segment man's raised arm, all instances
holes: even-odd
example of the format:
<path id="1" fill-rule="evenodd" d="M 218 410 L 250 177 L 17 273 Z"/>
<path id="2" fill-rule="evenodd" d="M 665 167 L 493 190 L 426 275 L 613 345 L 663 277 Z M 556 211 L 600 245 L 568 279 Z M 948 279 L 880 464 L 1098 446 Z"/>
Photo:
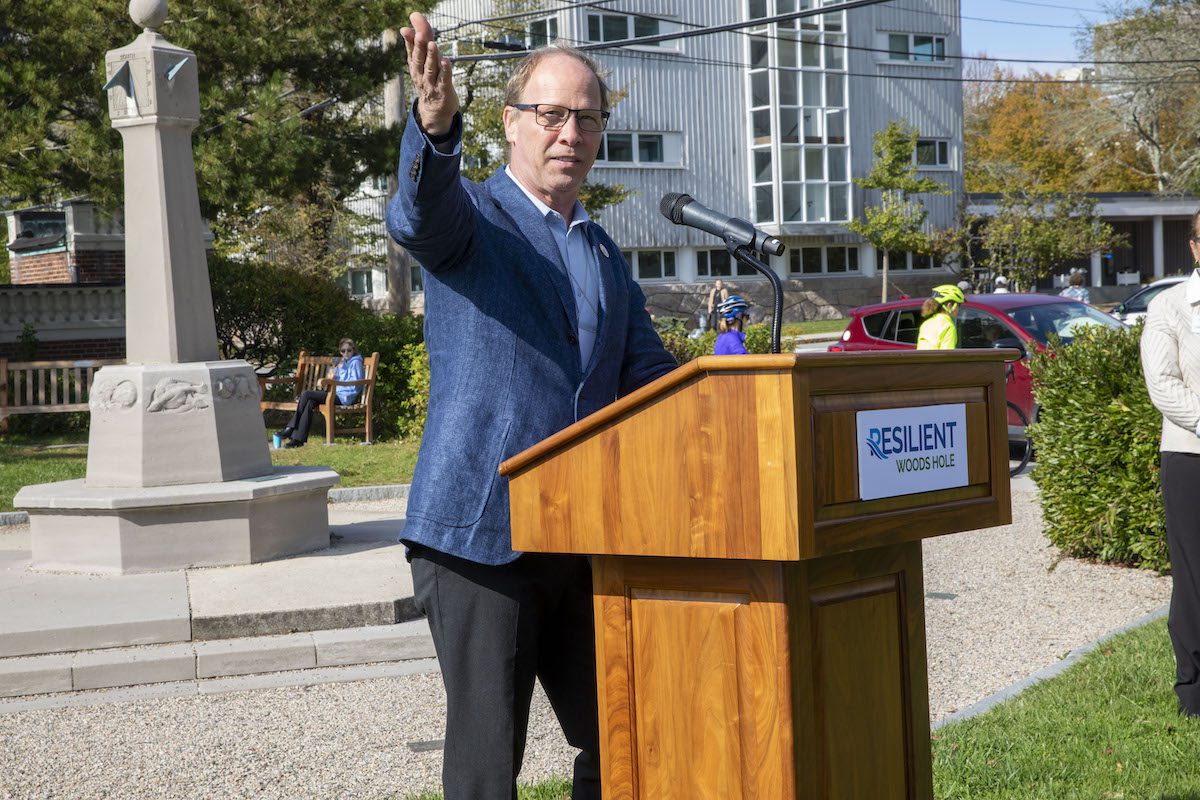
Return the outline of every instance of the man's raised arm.
<path id="1" fill-rule="evenodd" d="M 417 108 L 418 120 L 423 130 L 432 137 L 439 137 L 448 133 L 460 108 L 459 100 L 452 81 L 452 66 L 449 60 L 441 56 L 432 28 L 423 14 L 414 13 L 409 16 L 412 27 L 401 28 L 400 34 L 406 45 L 409 70 L 417 97 Z"/>

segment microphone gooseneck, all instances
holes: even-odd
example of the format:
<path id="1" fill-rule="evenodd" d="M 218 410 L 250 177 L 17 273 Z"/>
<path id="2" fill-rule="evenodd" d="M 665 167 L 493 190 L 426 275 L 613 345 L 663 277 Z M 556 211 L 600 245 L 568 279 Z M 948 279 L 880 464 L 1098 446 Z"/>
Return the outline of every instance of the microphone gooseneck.
<path id="1" fill-rule="evenodd" d="M 757 229 L 747 221 L 726 216 L 705 207 L 686 194 L 668 193 L 661 198 L 659 209 L 661 214 L 675 224 L 684 225 L 712 234 L 722 239 L 731 255 L 741 263 L 748 265 L 765 276 L 772 284 L 774 295 L 774 308 L 771 349 L 773 353 L 780 353 L 782 305 L 782 286 L 778 276 L 769 266 L 756 257 L 755 252 L 775 256 L 782 255 L 786 248 L 780 240 Z"/>

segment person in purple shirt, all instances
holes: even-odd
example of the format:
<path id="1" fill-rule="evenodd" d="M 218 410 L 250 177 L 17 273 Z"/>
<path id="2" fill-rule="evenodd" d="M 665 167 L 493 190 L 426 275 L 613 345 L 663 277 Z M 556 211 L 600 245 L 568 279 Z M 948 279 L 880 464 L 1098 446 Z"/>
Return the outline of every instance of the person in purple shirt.
<path id="1" fill-rule="evenodd" d="M 745 319 L 748 315 L 749 302 L 739 295 L 732 295 L 717 306 L 717 311 L 720 317 L 719 322 L 719 332 L 714 349 L 714 355 L 724 355 L 747 354 L 748 352 L 744 345 L 745 335 L 743 328 Z"/>

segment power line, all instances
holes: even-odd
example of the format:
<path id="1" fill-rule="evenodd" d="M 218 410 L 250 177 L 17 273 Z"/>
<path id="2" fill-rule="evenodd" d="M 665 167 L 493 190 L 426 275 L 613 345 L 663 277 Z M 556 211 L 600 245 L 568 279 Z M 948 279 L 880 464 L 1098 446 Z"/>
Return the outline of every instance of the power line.
<path id="1" fill-rule="evenodd" d="M 1152 65 L 1179 66 L 1200 63 L 1200 59 L 1083 60 L 1012 58 L 981 55 L 944 54 L 939 60 L 1041 64 L 1065 64 L 1081 66 L 1115 65 L 1122 66 Z M 693 35 L 730 31 L 749 37 L 780 41 L 795 41 L 789 37 L 757 33 L 743 29 L 769 23 L 777 18 L 758 19 L 742 24 L 738 30 L 723 26 L 708 26 L 651 14 L 631 12 L 620 12 L 632 16 L 693 28 Z M 556 38 L 580 49 L 592 50 L 623 47 L 629 44 L 645 44 L 685 37 L 663 34 L 651 40 L 647 37 L 600 43 L 563 37 Z M 474 24 L 480 24 L 501 33 L 519 34 L 523 38 L 527 32 L 523 29 L 491 24 L 497 20 L 511 18 L 515 15 L 481 20 L 468 20 L 452 15 L 446 15 L 459 21 L 453 31 Z M 510 50 L 508 55 L 490 54 L 478 54 L 451 58 L 452 61 L 484 61 L 523 57 L 529 50 Z M 824 47 L 835 47 L 846 50 L 882 54 L 891 54 L 888 49 L 851 45 L 844 42 L 821 42 Z M 594 7 L 600 10 L 621 11 L 607 6 L 615 0 L 587 0 L 562 8 Z M 805 16 L 845 10 L 844 6 L 827 6 L 820 9 L 803 12 Z M 1058 7 L 1026 0 L 1006 0 L 1048 7 Z M 552 12 L 546 10 L 541 12 L 527 12 L 520 16 L 537 16 Z M 995 82 L 1010 82 L 1010 79 L 996 79 Z M 791 19 L 800 14 L 782 15 Z M 936 13 L 910 10 L 914 13 Z"/>
<path id="2" fill-rule="evenodd" d="M 892 0 L 851 0 L 845 2 L 813 9 L 783 14 L 746 21 L 703 27 L 692 30 L 598 43 L 580 43 L 576 49 L 586 51 L 615 49 L 632 45 L 647 46 L 667 41 L 673 41 L 724 32 L 738 31 L 750 27 L 761 26 L 829 13 L 877 5 Z M 494 60 L 504 60 L 523 57 L 526 52 L 516 52 L 500 54 L 483 54 L 457 57 L 450 60 L 457 62 L 464 62 Z"/>
<path id="3" fill-rule="evenodd" d="M 1001 2 L 1006 2 L 1015 4 L 1039 7 L 1058 10 L 1072 11 L 1085 14 L 1105 14 L 1108 12 L 1094 9 L 1086 9 L 1072 6 L 1035 2 L 1032 0 L 1001 0 Z"/>

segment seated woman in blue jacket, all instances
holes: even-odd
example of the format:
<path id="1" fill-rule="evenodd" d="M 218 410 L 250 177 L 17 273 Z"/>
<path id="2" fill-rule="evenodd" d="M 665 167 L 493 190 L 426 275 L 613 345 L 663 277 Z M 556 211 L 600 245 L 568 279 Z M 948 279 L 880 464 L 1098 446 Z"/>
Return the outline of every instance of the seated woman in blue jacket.
<path id="1" fill-rule="evenodd" d="M 327 396 L 326 391 L 308 390 L 299 399 L 297 409 L 290 423 L 277 433 L 287 448 L 303 446 L 307 441 L 313 409 L 324 403 Z M 331 377 L 338 381 L 355 381 L 363 379 L 365 373 L 363 360 L 351 338 L 343 338 L 339 344 L 339 357 L 334 363 Z M 357 401 L 362 391 L 361 386 L 337 386 L 335 390 L 335 402 L 339 405 L 351 405 Z"/>

